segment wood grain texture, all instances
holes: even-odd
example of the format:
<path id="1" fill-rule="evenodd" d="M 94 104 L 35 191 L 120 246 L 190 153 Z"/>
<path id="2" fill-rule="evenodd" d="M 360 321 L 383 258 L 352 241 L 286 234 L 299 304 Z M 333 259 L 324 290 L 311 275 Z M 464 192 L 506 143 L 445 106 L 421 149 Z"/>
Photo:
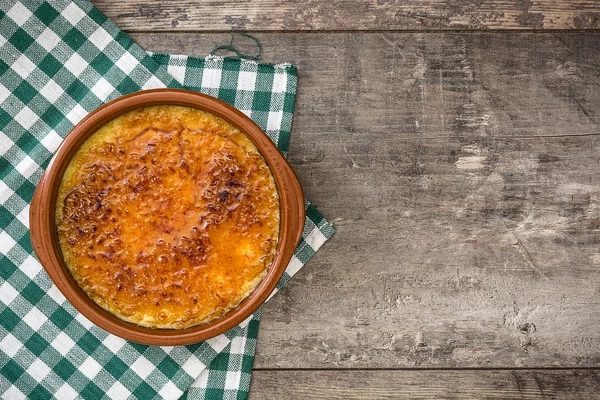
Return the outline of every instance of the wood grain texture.
<path id="1" fill-rule="evenodd" d="M 190 0 L 136 0 L 130 1 L 108 0 L 94 0 L 95 5 L 126 31 L 155 30 L 199 31 L 240 30 L 264 31 L 299 30 L 311 31 L 368 30 L 473 30 L 492 29 L 496 30 L 589 29 L 600 29 L 600 5 L 594 0 L 575 1 L 565 0 L 436 0 L 432 1 L 420 0 L 413 1 L 395 0 L 288 0 L 284 1 L 262 0 L 216 1 Z"/>
<path id="2" fill-rule="evenodd" d="M 600 384 L 600 373 L 596 370 L 564 370 L 560 371 L 546 370 L 522 371 L 493 371 L 254 371 L 250 395 L 251 400 L 272 399 L 456 399 L 464 398 L 491 399 L 572 399 L 580 400 L 597 398 L 597 391 Z"/>
<path id="3" fill-rule="evenodd" d="M 433 368 L 600 367 L 600 141 L 598 118 L 600 74 L 600 34 L 471 34 L 369 33 L 311 34 L 259 34 L 268 61 L 290 61 L 299 67 L 299 86 L 289 158 L 304 185 L 305 194 L 338 228 L 335 236 L 264 309 L 255 364 L 256 368 Z M 175 34 L 139 34 L 133 38 L 146 49 L 202 55 L 227 35 Z"/>

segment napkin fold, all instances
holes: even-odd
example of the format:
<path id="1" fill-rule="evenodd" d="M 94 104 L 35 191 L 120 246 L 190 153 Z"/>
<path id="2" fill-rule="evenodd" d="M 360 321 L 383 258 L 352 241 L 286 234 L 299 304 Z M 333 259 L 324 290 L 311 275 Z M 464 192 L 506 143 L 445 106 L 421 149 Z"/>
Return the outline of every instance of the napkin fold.
<path id="1" fill-rule="evenodd" d="M 248 391 L 260 311 L 223 335 L 195 345 L 170 347 L 146 346 L 126 341 L 95 326 L 72 307 L 52 283 L 35 257 L 30 243 L 28 225 L 29 203 L 43 171 L 63 137 L 87 114 L 104 103 L 125 94 L 146 89 L 166 87 L 183 87 L 218 97 L 243 111 L 265 131 L 283 153 L 287 154 L 296 87 L 296 69 L 288 64 L 273 65 L 220 57 L 202 58 L 146 53 L 99 11 L 85 0 L 15 1 L 0 1 L 0 394 L 5 398 L 179 398 L 244 398 Z M 333 228 L 311 204 L 306 201 L 307 217 L 302 239 L 278 287 L 286 283 L 333 233 Z"/>

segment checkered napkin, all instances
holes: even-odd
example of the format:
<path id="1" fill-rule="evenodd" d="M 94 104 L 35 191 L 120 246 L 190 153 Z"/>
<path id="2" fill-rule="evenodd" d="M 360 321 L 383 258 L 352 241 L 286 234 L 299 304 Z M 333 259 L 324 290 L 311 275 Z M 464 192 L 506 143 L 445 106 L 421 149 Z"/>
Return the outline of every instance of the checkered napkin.
<path id="1" fill-rule="evenodd" d="M 272 65 L 219 57 L 197 58 L 146 53 L 86 0 L 23 1 L 1 0 L 0 5 L 0 395 L 4 398 L 141 398 L 244 398 L 248 391 L 260 311 L 239 326 L 216 338 L 192 346 L 163 347 L 139 345 L 109 334 L 91 323 L 74 309 L 51 282 L 34 256 L 29 237 L 28 223 L 29 203 L 44 168 L 64 136 L 88 113 L 104 103 L 125 94 L 145 89 L 165 87 L 184 87 L 218 97 L 240 109 L 260 126 L 286 155 L 296 89 L 295 67 L 288 65 Z M 307 202 L 307 217 L 302 239 L 278 287 L 282 285 L 308 261 L 333 232 L 331 225 Z"/>

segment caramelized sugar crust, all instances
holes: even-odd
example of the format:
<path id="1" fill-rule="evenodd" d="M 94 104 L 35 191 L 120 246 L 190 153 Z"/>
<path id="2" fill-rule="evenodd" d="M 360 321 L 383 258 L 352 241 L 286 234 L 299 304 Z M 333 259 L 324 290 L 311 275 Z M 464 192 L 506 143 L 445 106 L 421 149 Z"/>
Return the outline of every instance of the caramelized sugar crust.
<path id="1" fill-rule="evenodd" d="M 253 143 L 235 127 L 211 114 L 196 109 L 176 106 L 154 106 L 140 109 L 120 116 L 103 127 L 84 143 L 70 162 L 60 186 L 56 210 L 56 222 L 60 246 L 67 266 L 81 287 L 96 303 L 123 319 L 146 327 L 179 329 L 208 322 L 222 316 L 247 296 L 259 283 L 273 259 L 279 235 L 279 200 L 271 171 Z"/>

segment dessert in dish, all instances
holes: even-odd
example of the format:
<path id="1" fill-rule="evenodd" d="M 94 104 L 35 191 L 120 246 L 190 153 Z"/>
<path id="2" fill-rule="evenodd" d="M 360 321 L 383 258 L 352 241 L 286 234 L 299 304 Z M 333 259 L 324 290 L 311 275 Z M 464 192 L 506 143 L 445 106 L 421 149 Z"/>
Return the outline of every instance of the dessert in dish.
<path id="1" fill-rule="evenodd" d="M 78 284 L 92 300 L 121 319 L 146 327 L 180 329 L 206 323 L 223 316 L 253 291 L 264 276 L 274 257 L 279 235 L 280 205 L 273 174 L 253 142 L 234 126 L 210 113 L 192 107 L 161 105 L 141 108 L 116 117 L 89 137 L 70 160 L 59 187 L 55 215 L 59 244 L 65 263 Z"/>

